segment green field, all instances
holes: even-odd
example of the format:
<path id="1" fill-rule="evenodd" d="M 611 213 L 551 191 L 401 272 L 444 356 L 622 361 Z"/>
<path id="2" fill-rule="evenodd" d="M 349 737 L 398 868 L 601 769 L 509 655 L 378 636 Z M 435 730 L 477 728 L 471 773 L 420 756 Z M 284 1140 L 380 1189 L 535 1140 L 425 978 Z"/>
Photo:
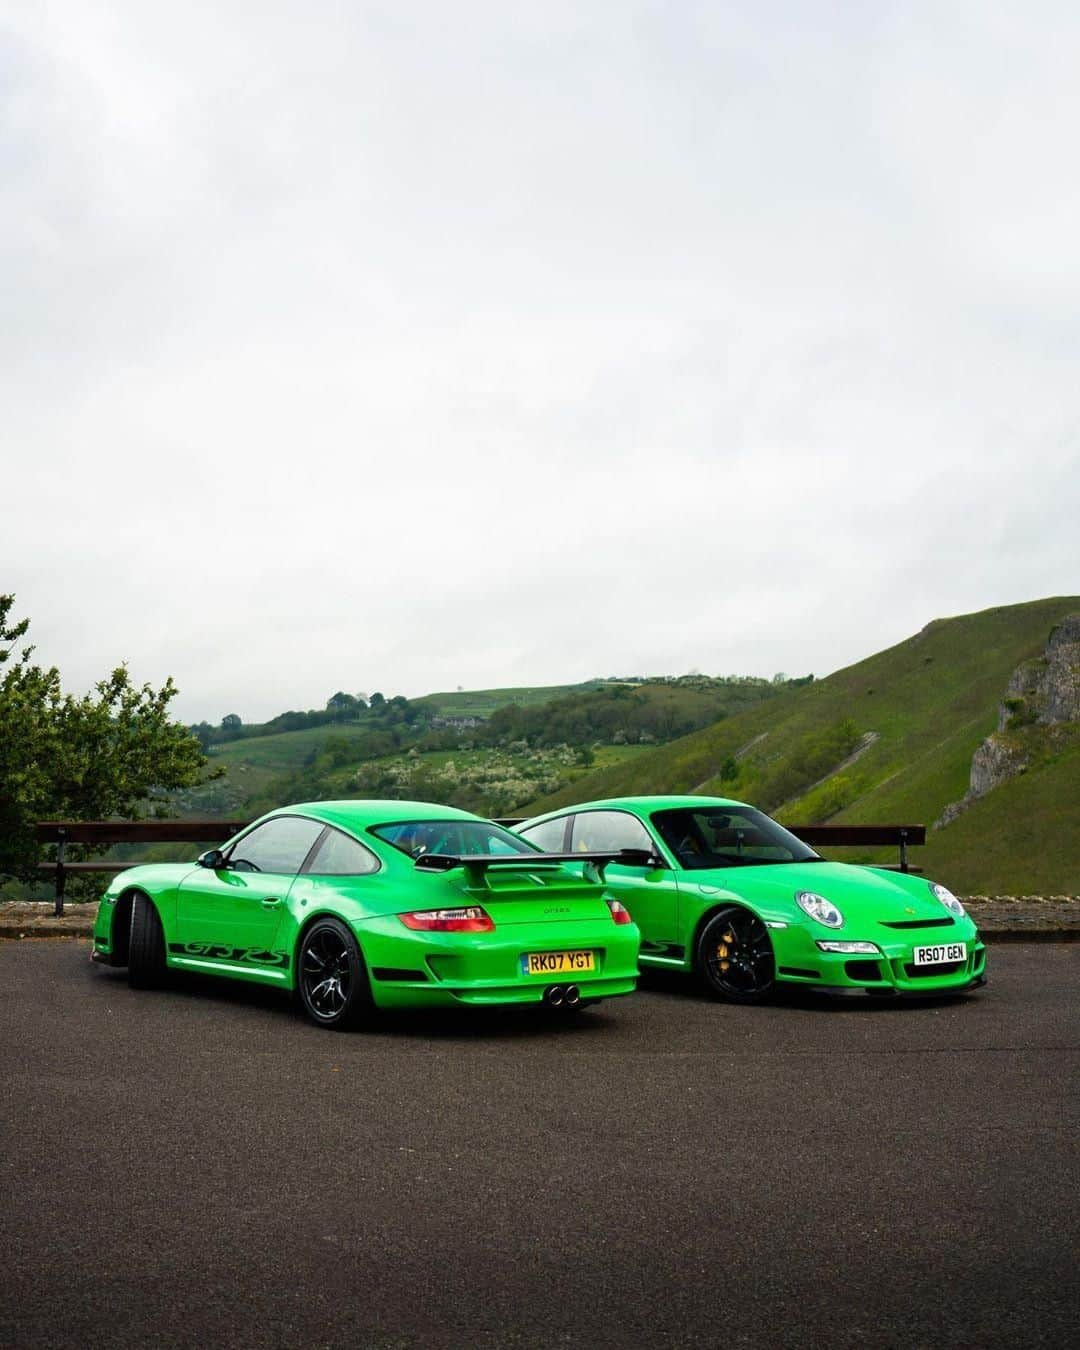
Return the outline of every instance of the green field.
<path id="1" fill-rule="evenodd" d="M 346 723 L 327 725 L 268 736 L 239 739 L 211 747 L 208 757 L 212 765 L 221 764 L 227 766 L 244 765 L 251 769 L 265 769 L 280 772 L 300 767 L 312 753 L 318 751 L 330 737 L 352 739 L 366 734 L 368 727 Z"/>
<path id="2" fill-rule="evenodd" d="M 540 706 L 560 696 L 588 691 L 600 687 L 603 681 L 589 681 L 581 684 L 558 686 L 514 687 L 498 689 L 441 692 L 429 694 L 412 701 L 440 717 L 474 717 L 486 719 L 498 708 L 511 704 L 524 707 Z"/>
<path id="3" fill-rule="evenodd" d="M 222 776 L 202 787 L 175 794 L 174 801 L 175 815 L 190 817 L 230 816 L 245 813 L 248 802 L 260 799 L 281 777 L 297 772 L 311 759 L 318 756 L 329 738 L 351 740 L 365 735 L 366 727 L 334 724 L 262 737 L 243 738 L 211 747 L 207 754 L 210 770 L 225 770 Z"/>

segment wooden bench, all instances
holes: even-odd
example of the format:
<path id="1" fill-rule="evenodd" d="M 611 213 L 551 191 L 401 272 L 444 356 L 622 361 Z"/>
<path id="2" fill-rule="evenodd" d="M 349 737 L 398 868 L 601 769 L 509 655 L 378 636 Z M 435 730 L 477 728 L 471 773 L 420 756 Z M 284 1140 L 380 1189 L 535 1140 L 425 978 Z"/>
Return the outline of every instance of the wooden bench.
<path id="1" fill-rule="evenodd" d="M 897 864 L 885 865 L 902 872 L 917 872 L 922 869 L 910 867 L 907 857 L 907 847 L 926 845 L 926 826 L 919 824 L 891 825 L 843 825 L 813 825 L 784 827 L 798 838 L 812 847 L 858 847 L 897 846 L 899 851 L 899 860 Z"/>
<path id="2" fill-rule="evenodd" d="M 67 862 L 65 857 L 67 845 L 96 845 L 107 847 L 122 843 L 152 843 L 173 842 L 218 844 L 239 832 L 249 822 L 221 820 L 150 820 L 137 821 L 125 820 L 103 821 L 45 821 L 36 823 L 35 834 L 39 842 L 56 845 L 56 861 L 38 863 L 38 869 L 55 877 L 55 898 L 54 915 L 63 915 L 65 882 L 67 874 L 117 873 L 139 864 L 136 860 L 122 862 L 99 860 Z"/>

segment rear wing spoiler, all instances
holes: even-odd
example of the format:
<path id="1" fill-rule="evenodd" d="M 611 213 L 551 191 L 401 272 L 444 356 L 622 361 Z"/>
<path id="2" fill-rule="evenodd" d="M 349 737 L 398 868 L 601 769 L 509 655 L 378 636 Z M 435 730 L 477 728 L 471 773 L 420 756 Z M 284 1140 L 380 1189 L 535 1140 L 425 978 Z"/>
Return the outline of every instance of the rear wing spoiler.
<path id="1" fill-rule="evenodd" d="M 655 861 L 654 855 L 647 850 L 630 848 L 616 851 L 564 853 L 529 853 L 498 855 L 467 855 L 423 854 L 414 862 L 417 871 L 443 873 L 464 867 L 471 886 L 486 886 L 486 872 L 492 868 L 530 871 L 542 867 L 576 864 L 590 865 L 594 869 L 598 880 L 603 883 L 605 867 L 612 863 L 634 866 L 647 866 Z"/>

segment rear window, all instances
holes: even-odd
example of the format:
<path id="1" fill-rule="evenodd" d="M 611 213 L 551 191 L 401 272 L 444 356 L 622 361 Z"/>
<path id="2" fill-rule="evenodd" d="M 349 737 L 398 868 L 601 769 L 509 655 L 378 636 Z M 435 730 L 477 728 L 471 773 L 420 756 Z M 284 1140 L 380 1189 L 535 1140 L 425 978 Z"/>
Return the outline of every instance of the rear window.
<path id="1" fill-rule="evenodd" d="M 534 853 L 536 849 L 522 838 L 491 822 L 446 820 L 426 821 L 393 822 L 371 828 L 371 833 L 411 857 L 416 858 L 428 854 L 459 856 L 499 856 Z"/>

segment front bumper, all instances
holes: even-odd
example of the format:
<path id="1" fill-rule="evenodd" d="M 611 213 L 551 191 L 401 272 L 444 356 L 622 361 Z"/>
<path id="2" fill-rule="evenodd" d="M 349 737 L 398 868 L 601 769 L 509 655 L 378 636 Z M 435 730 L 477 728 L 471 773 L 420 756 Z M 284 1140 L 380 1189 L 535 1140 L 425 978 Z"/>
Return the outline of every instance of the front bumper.
<path id="1" fill-rule="evenodd" d="M 939 927 L 903 930 L 902 936 L 881 926 L 873 933 L 822 930 L 819 925 L 793 925 L 784 930 L 772 931 L 778 982 L 837 991 L 847 990 L 883 994 L 930 995 L 943 992 L 960 992 L 986 983 L 986 949 L 973 922 L 964 919 L 947 931 Z M 914 947 L 938 944 L 944 941 L 966 943 L 966 960 L 927 966 L 913 965 Z M 820 950 L 816 940 L 867 940 L 879 948 L 879 955 L 832 953 Z"/>
<path id="2" fill-rule="evenodd" d="M 617 925 L 610 921 L 591 920 L 553 925 L 539 923 L 499 925 L 494 932 L 481 934 L 419 933 L 407 931 L 393 915 L 353 925 L 367 965 L 373 1000 L 378 1007 L 540 1004 L 551 985 L 577 985 L 582 1002 L 632 993 L 637 984 L 640 935 L 636 925 Z M 525 952 L 590 951 L 595 955 L 593 971 L 524 975 L 520 959 Z"/>

